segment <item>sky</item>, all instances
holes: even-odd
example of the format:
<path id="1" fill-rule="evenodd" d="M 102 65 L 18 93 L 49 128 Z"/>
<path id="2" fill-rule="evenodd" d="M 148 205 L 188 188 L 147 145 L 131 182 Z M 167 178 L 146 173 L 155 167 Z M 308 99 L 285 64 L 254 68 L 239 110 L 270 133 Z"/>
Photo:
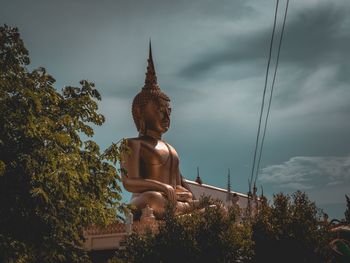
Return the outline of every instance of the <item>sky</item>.
<path id="1" fill-rule="evenodd" d="M 85 0 L 33 0 L 0 0 L 0 23 L 18 27 L 31 57 L 31 69 L 43 66 L 56 80 L 56 86 L 58 90 L 67 85 L 78 86 L 81 79 L 93 81 L 101 94 L 100 111 L 106 118 L 106 123 L 100 127 L 96 127 L 94 139 L 103 149 L 122 138 L 137 137 L 137 132 L 131 116 L 131 104 L 134 97 L 143 87 L 148 55 L 148 40 L 152 39 L 153 57 L 160 87 L 171 99 L 172 114 L 170 130 L 164 135 L 164 139 L 175 147 L 180 157 L 180 168 L 184 178 L 195 180 L 197 165 L 204 183 L 226 188 L 228 167 L 231 169 L 231 188 L 236 191 L 247 192 L 253 157 L 275 6 L 276 1 L 242 0 L 103 0 L 99 1 Z M 306 192 L 313 201 L 333 218 L 343 218 L 345 209 L 345 194 L 350 194 L 350 33 L 350 2 L 346 0 L 331 1 L 321 0 L 290 0 L 286 25 L 257 185 L 262 186 L 266 195 L 271 198 L 274 193 L 292 193 L 299 189 Z M 280 35 L 285 1 L 281 0 L 278 15 L 276 34 Z M 131 197 L 124 189 L 123 195 L 125 202 Z M 274 45 L 272 68 L 275 64 L 276 49 Z"/>

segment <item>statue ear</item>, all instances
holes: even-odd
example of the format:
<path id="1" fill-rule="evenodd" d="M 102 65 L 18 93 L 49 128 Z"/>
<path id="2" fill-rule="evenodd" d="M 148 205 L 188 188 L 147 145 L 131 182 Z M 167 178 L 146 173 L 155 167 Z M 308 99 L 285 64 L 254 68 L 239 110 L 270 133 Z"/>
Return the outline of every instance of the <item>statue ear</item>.
<path id="1" fill-rule="evenodd" d="M 145 134 L 146 132 L 146 127 L 145 122 L 143 118 L 141 118 L 139 124 L 139 131 L 141 134 Z"/>
<path id="2" fill-rule="evenodd" d="M 142 115 L 141 117 L 141 111 L 140 107 L 136 107 L 135 110 L 135 115 L 137 116 L 135 116 L 138 120 L 141 119 Z"/>
<path id="3" fill-rule="evenodd" d="M 143 134 L 145 134 L 146 128 L 145 122 L 143 117 L 143 113 L 140 108 L 141 107 L 137 107 L 135 110 L 135 112 L 138 124 L 138 128 L 137 126 L 139 132 Z"/>

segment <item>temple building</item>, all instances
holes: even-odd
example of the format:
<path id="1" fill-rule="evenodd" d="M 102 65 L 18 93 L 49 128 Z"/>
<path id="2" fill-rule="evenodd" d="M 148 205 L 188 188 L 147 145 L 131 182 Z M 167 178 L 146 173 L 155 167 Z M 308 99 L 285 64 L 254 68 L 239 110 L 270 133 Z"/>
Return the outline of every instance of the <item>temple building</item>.
<path id="1" fill-rule="evenodd" d="M 226 189 L 221 188 L 206 184 L 201 183 L 201 184 L 197 183 L 196 181 L 186 180 L 186 181 L 195 197 L 198 199 L 202 196 L 209 196 L 213 198 L 213 199 L 217 199 L 223 202 L 223 204 L 227 207 L 236 204 L 243 210 L 247 207 L 248 201 L 248 195 L 233 191 L 229 191 Z"/>
<path id="2" fill-rule="evenodd" d="M 238 205 L 242 211 L 247 208 L 248 202 L 248 196 L 239 192 L 231 191 L 231 186 L 230 169 L 228 169 L 227 182 L 227 188 L 225 189 L 206 184 L 204 184 L 200 176 L 199 171 L 199 167 L 197 167 L 197 176 L 195 181 L 185 180 L 194 195 L 195 199 L 199 199 L 202 196 L 209 196 L 214 199 L 219 200 L 224 204 L 224 206 L 228 207 L 232 205 Z"/>

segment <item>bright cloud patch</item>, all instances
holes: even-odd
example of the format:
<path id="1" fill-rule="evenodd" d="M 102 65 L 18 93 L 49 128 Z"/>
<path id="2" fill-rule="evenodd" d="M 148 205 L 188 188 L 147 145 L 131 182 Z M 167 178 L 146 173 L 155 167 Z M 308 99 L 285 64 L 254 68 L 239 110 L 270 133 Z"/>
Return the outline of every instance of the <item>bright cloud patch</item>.
<path id="1" fill-rule="evenodd" d="M 346 184 L 350 183 L 350 156 L 342 157 L 314 157 L 298 156 L 290 159 L 282 164 L 276 165 L 272 165 L 262 169 L 262 173 L 260 178 L 263 182 L 275 185 L 279 187 L 296 190 L 304 190 L 313 188 L 319 186 L 333 186 L 341 184 Z"/>

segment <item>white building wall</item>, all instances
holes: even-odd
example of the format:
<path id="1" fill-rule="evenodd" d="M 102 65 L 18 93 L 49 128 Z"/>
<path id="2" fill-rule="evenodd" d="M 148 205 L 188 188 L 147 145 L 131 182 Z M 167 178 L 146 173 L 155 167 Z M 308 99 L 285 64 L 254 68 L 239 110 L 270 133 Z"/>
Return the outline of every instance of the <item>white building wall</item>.
<path id="1" fill-rule="evenodd" d="M 227 190 L 209 185 L 203 184 L 199 184 L 196 182 L 188 180 L 185 180 L 186 182 L 189 186 L 196 199 L 198 199 L 203 195 L 211 196 L 212 198 L 221 200 L 226 206 L 228 206 L 232 204 L 232 203 L 226 201 L 227 199 Z M 248 202 L 247 195 L 240 193 L 232 191 L 231 190 L 231 194 L 235 194 L 239 197 L 237 203 L 241 209 L 243 209 L 247 207 Z"/>

